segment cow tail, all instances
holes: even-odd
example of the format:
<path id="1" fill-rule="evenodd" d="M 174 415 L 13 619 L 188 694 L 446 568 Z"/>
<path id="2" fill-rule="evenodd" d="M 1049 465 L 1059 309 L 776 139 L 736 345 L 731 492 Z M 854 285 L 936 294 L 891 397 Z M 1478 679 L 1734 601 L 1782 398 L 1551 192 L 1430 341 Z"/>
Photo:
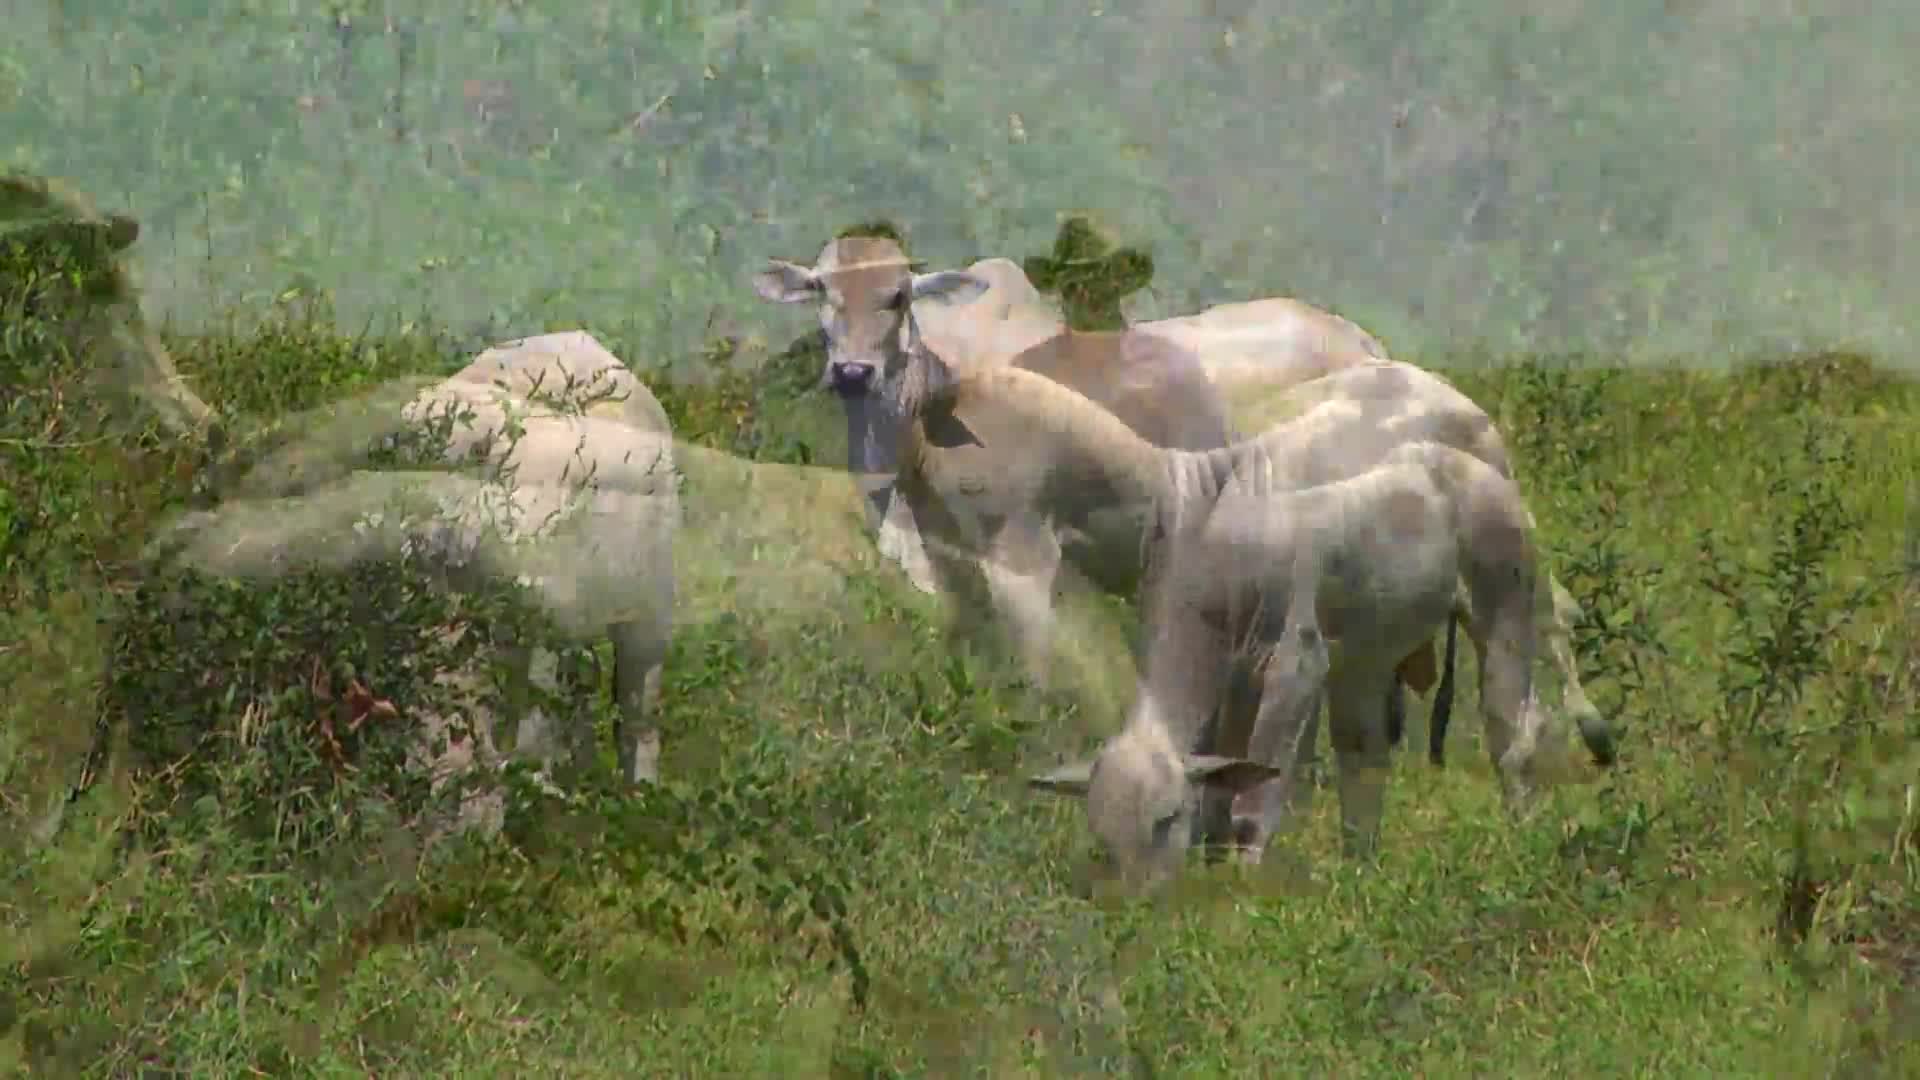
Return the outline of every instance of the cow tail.
<path id="1" fill-rule="evenodd" d="M 1457 611 L 1449 614 L 1441 677 L 1434 698 L 1429 721 L 1429 751 L 1431 763 L 1437 767 L 1444 767 L 1444 743 L 1453 700 L 1457 631 L 1460 616 Z"/>

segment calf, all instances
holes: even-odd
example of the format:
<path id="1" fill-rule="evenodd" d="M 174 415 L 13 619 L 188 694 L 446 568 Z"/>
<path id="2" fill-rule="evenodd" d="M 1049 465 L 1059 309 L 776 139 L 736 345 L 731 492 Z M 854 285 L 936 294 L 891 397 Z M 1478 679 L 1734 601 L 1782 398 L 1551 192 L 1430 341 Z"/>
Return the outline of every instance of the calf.
<path id="1" fill-rule="evenodd" d="M 1149 606 L 1150 641 L 1141 689 L 1126 725 L 1090 763 L 1071 765 L 1034 780 L 1035 787 L 1085 796 L 1090 824 L 1123 882 L 1135 889 L 1154 889 L 1175 874 L 1191 839 L 1219 840 L 1226 831 L 1248 861 L 1255 861 L 1289 805 L 1295 760 L 1324 691 L 1338 766 L 1344 848 L 1351 855 L 1369 854 L 1376 845 L 1391 745 L 1378 706 L 1378 689 L 1402 657 L 1449 619 L 1464 616 L 1481 661 L 1481 700 L 1489 747 L 1508 807 L 1520 812 L 1531 798 L 1531 769 L 1541 725 L 1530 682 L 1536 644 L 1535 593 L 1539 579 L 1528 514 L 1511 480 L 1468 453 L 1432 442 L 1398 446 L 1365 473 L 1317 486 L 1288 489 L 1259 474 L 1236 476 L 1210 505 L 1177 527 Z M 1236 665 L 1251 673 L 1261 690 L 1252 725 L 1202 736 Z M 1225 799 L 1201 799 L 1201 788 L 1233 798 L 1224 816 Z"/>

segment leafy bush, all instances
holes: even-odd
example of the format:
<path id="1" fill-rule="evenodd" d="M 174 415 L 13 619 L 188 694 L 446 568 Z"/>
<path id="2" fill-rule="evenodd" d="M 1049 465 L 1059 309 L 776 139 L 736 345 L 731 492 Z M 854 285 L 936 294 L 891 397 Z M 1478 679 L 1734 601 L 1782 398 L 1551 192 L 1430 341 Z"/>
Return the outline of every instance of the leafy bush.
<path id="1" fill-rule="evenodd" d="M 91 216 L 83 200 L 68 205 L 23 178 L 0 176 L 0 611 L 16 611 L 43 603 L 52 594 L 81 584 L 90 575 L 89 557 L 115 558 L 127 553 L 115 540 L 136 531 L 195 461 L 189 447 L 161 447 L 143 423 L 128 424 L 129 411 L 116 382 L 125 377 L 111 362 L 116 349 L 140 347 L 119 338 L 144 334 L 137 296 L 118 258 L 134 228 L 130 218 Z"/>
<path id="2" fill-rule="evenodd" d="M 132 768 L 156 778 L 144 791 L 148 823 L 167 821 L 167 810 L 213 799 L 258 841 L 270 839 L 289 852 L 316 852 L 341 842 L 366 842 L 359 825 L 385 829 L 422 811 L 424 779 L 405 761 L 422 711 L 474 716 L 464 694 L 434 681 L 437 673 L 487 670 L 492 683 L 475 703 L 482 715 L 502 710 L 506 681 L 491 660 L 510 644 L 551 629 L 508 583 L 491 590 L 454 592 L 439 586 L 437 569 L 415 556 L 336 571 L 291 566 L 267 581 L 216 579 L 188 569 L 159 569 L 131 591 L 117 637 L 108 699 L 111 712 L 126 719 Z M 399 800 L 392 812 L 368 817 L 358 801 L 390 796 Z M 561 673 L 571 673 L 590 658 L 579 646 L 561 650 Z M 564 697 L 554 705 L 577 708 Z"/>
<path id="3" fill-rule="evenodd" d="M 1115 330 L 1127 324 L 1119 304 L 1123 297 L 1149 286 L 1155 266 L 1149 252 L 1130 246 L 1112 250 L 1112 241 L 1084 215 L 1073 215 L 1061 223 L 1050 255 L 1031 256 L 1022 261 L 1022 268 L 1039 292 L 1059 294 L 1068 325 L 1077 330 Z"/>

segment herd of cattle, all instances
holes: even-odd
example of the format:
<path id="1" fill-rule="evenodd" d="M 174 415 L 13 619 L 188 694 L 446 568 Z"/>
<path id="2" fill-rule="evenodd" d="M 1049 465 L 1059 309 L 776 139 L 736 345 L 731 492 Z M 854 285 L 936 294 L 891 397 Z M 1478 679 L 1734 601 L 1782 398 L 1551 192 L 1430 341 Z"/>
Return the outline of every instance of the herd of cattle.
<path id="1" fill-rule="evenodd" d="M 891 240 L 844 237 L 827 245 L 811 267 L 775 260 L 753 283 L 766 301 L 815 304 L 828 346 L 823 382 L 845 403 L 850 471 L 892 477 L 875 491 L 881 546 L 902 560 L 920 588 L 967 594 L 955 584 L 977 574 L 1034 680 L 1047 679 L 1055 579 L 1063 560 L 1105 591 L 1139 596 L 1146 627 L 1140 686 L 1123 728 L 1093 758 L 1035 778 L 1035 786 L 1084 797 L 1092 829 L 1125 884 L 1149 889 L 1171 878 L 1195 839 L 1257 862 L 1275 828 L 1302 808 L 1322 699 L 1328 707 L 1346 850 L 1364 854 L 1376 844 L 1390 753 L 1404 718 L 1402 683 L 1432 684 L 1432 637 L 1444 628 L 1448 641 L 1429 733 L 1438 762 L 1450 703 L 1456 626 L 1463 622 L 1479 656 L 1484 733 L 1510 810 L 1523 813 L 1533 792 L 1535 758 L 1551 728 L 1534 688 L 1535 655 L 1544 650 L 1560 680 L 1564 707 L 1597 762 L 1612 763 L 1612 730 L 1583 693 L 1568 640 L 1575 602 L 1541 564 L 1503 440 L 1485 412 L 1438 375 L 1389 358 L 1377 340 L 1347 320 L 1288 298 L 1239 303 L 1114 331 L 1078 332 L 1049 317 L 1030 283 L 1009 260 L 985 259 L 962 271 L 915 272 Z"/>
<path id="2" fill-rule="evenodd" d="M 1596 762 L 1612 763 L 1612 731 L 1582 691 L 1568 640 L 1575 603 L 1542 562 L 1503 439 L 1485 412 L 1439 375 L 1391 358 L 1377 340 L 1347 320 L 1292 299 L 1263 299 L 1102 332 L 1071 330 L 1014 262 L 992 257 L 962 270 L 919 272 L 893 240 L 856 236 L 830 242 L 811 266 L 772 259 L 751 285 L 765 301 L 814 306 L 827 344 L 821 383 L 843 406 L 850 452 L 841 485 L 866 533 L 913 586 L 961 605 L 985 603 L 1035 684 L 1050 680 L 1063 567 L 1101 591 L 1140 600 L 1139 684 L 1123 726 L 1092 758 L 1033 778 L 1032 786 L 1084 798 L 1090 826 L 1122 883 L 1146 891 L 1168 882 L 1194 843 L 1256 862 L 1274 832 L 1301 812 L 1324 699 L 1347 851 L 1362 855 L 1376 845 L 1390 756 L 1405 719 L 1404 687 L 1433 692 L 1430 752 L 1438 763 L 1452 695 L 1455 635 L 1463 627 L 1478 655 L 1484 736 L 1510 810 L 1524 813 L 1537 786 L 1536 757 L 1571 720 Z M 295 557 L 342 563 L 426 547 L 468 574 L 523 581 L 574 640 L 612 640 L 619 771 L 632 784 L 658 778 L 658 700 L 674 620 L 676 547 L 684 510 L 718 453 L 675 441 L 665 410 L 635 374 L 583 331 L 503 342 L 448 379 L 364 399 L 356 422 L 254 461 L 214 508 L 185 515 L 167 530 L 168 549 L 203 571 L 268 574 Z M 177 431 L 206 431 L 220 416 L 184 383 L 158 346 L 121 352 L 150 358 L 126 379 Z M 396 470 L 354 467 L 381 438 L 437 421 L 453 428 L 445 460 L 488 468 Z M 592 751 L 577 725 L 533 709 L 516 718 L 515 750 L 550 763 Z M 443 784 L 477 758 L 500 760 L 484 725 L 466 748 L 433 762 Z M 1536 660 L 1554 676 L 1560 701 L 1543 705 Z M 535 679 L 542 650 L 527 648 L 515 660 Z M 318 459 L 350 462 L 313 481 Z"/>

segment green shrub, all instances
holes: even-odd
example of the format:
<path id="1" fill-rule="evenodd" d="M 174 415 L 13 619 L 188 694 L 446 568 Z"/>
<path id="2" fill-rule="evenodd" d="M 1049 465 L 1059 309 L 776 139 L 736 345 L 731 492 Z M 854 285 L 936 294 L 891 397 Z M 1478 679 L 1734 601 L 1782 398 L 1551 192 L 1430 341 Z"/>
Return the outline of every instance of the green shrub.
<path id="1" fill-rule="evenodd" d="M 1084 215 L 1073 215 L 1062 221 L 1050 254 L 1032 256 L 1021 261 L 1023 269 L 1038 291 L 1059 295 L 1068 326 L 1076 330 L 1117 330 L 1127 325 L 1119 304 L 1123 297 L 1149 286 L 1155 269 L 1151 254 L 1131 245 L 1113 251 L 1111 239 Z"/>
<path id="2" fill-rule="evenodd" d="M 165 354 L 144 324 L 135 287 L 121 263 L 121 253 L 138 230 L 130 217 L 97 214 L 76 192 L 25 176 L 0 176 L 0 612 L 42 604 L 51 594 L 89 581 L 95 561 L 125 556 L 120 539 L 140 530 L 145 520 L 178 489 L 176 483 L 197 461 L 191 446 L 162 446 L 148 422 L 129 422 L 121 354 L 150 348 Z"/>

